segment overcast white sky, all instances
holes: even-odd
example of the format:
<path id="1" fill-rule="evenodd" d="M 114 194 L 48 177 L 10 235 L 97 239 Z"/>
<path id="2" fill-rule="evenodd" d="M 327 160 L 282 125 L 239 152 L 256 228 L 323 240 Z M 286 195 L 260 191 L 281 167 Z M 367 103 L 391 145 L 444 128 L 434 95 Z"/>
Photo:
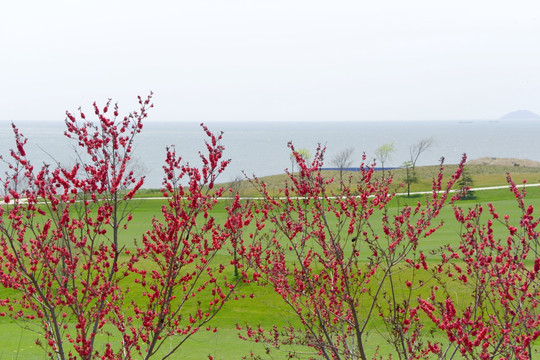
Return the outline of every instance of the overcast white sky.
<path id="1" fill-rule="evenodd" d="M 156 108 L 151 115 L 154 120 L 186 121 L 403 120 L 493 119 L 513 110 L 526 109 L 540 113 L 540 1 L 428 0 L 353 1 L 285 0 L 192 0 L 188 1 L 82 0 L 13 0 L 3 2 L 0 9 L 0 120 L 63 120 L 65 110 L 75 111 L 79 105 L 89 109 L 94 99 L 101 103 L 111 96 L 126 111 L 134 108 L 136 97 L 154 91 Z"/>

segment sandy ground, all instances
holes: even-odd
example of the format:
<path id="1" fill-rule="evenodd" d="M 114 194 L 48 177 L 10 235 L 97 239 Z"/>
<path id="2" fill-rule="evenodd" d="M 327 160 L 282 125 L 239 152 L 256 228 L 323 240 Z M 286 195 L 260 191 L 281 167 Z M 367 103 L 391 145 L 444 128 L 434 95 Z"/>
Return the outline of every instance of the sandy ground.
<path id="1" fill-rule="evenodd" d="M 485 157 L 476 159 L 466 162 L 469 164 L 485 165 L 504 166 L 510 166 L 531 167 L 540 167 L 540 162 L 527 159 L 505 158 Z"/>

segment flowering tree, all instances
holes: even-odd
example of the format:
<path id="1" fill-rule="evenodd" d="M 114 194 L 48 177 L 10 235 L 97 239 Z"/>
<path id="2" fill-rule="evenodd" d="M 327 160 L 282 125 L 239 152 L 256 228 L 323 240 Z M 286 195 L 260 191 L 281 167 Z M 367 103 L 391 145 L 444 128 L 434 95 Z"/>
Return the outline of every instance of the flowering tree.
<path id="1" fill-rule="evenodd" d="M 267 191 L 264 183 L 254 179 L 264 199 L 256 211 L 260 216 L 257 220 L 266 227 L 267 242 L 259 241 L 246 256 L 256 268 L 255 275 L 261 283 L 270 285 L 282 298 L 299 321 L 284 329 L 274 328 L 268 331 L 247 326 L 242 337 L 265 342 L 275 347 L 285 344 L 313 347 L 318 357 L 329 359 L 369 359 L 372 355 L 366 349 L 366 336 L 375 317 L 382 317 L 388 327 L 388 340 L 402 359 L 408 359 L 437 350 L 430 344 L 422 344 L 419 334 L 422 329 L 410 300 L 415 298 L 420 286 L 414 283 L 414 272 L 428 269 L 421 247 L 423 238 L 434 233 L 441 224 L 434 222 L 442 207 L 449 201 L 449 192 L 462 170 L 464 160 L 447 183 L 443 183 L 442 167 L 438 178 L 434 180 L 433 191 L 424 204 L 418 203 L 414 207 L 405 206 L 392 215 L 387 208 L 394 195 L 390 191 L 391 177 L 381 181 L 372 179 L 373 169 L 361 165 L 361 181 L 355 187 L 349 182 L 339 194 L 329 194 L 325 188 L 331 180 L 325 180 L 321 174 L 324 151 L 320 147 L 310 165 L 289 143 L 300 169 L 298 174 L 289 173 L 289 182 L 278 197 L 272 197 Z M 299 355 L 292 350 L 290 356 Z"/>
<path id="2" fill-rule="evenodd" d="M 484 220 L 484 207 L 478 205 L 466 210 L 455 207 L 455 217 L 462 229 L 460 242 L 457 248 L 449 247 L 442 255 L 442 262 L 434 269 L 443 276 L 429 298 L 422 300 L 421 308 L 448 338 L 448 343 L 441 347 L 441 356 L 447 360 L 458 356 L 473 359 L 532 359 L 534 355 L 530 344 L 540 336 L 540 314 L 538 310 L 540 295 L 540 285 L 536 276 L 540 270 L 538 218 L 533 217 L 533 207 L 525 203 L 526 190 L 520 190 L 508 175 L 507 179 L 521 213 L 518 221 L 512 222 L 509 215 L 501 217 L 492 204 L 488 204 L 489 219 Z M 455 289 L 461 289 L 464 296 L 458 298 L 455 294 Z"/>
<path id="3" fill-rule="evenodd" d="M 151 95 L 146 99 L 139 98 L 140 110 L 121 118 L 116 105 L 112 106 L 109 100 L 102 109 L 94 103 L 95 122 L 89 121 L 81 110 L 77 116 L 67 113 L 65 135 L 76 142 L 82 150 L 75 165 L 69 168 L 46 165 L 36 169 L 28 158 L 25 149 L 26 140 L 14 124 L 15 147 L 6 161 L 10 170 L 2 180 L 5 204 L 0 208 L 0 283 L 14 294 L 0 301 L 5 310 L 1 315 L 8 316 L 41 334 L 36 343 L 46 349 L 49 358 L 64 359 L 130 359 L 135 353 L 147 359 L 155 356 L 165 340 L 174 336 L 171 348 L 161 352 L 163 357 L 169 356 L 213 317 L 220 309 L 242 277 L 227 280 L 224 266 L 214 262 L 217 253 L 224 252 L 232 232 L 231 227 L 217 223 L 209 213 L 223 189 L 213 190 L 215 180 L 229 162 L 221 160 L 223 148 L 219 143 L 220 138 L 204 128 L 208 136 L 207 155 L 201 155 L 203 165 L 199 168 L 183 164 L 172 148 L 168 148 L 165 166 L 164 195 L 167 201 L 162 210 L 163 218 L 154 220 L 140 245 L 127 243 L 121 234 L 132 218 L 130 200 L 143 184 L 145 178 L 136 178 L 129 167 L 135 137 L 141 131 L 148 109 L 152 107 Z M 250 215 L 243 216 L 243 207 L 237 204 L 233 218 L 241 217 L 244 224 L 249 225 Z M 144 300 L 130 300 L 129 292 L 142 295 Z M 186 181 L 189 186 L 183 187 L 180 181 Z M 242 242 L 235 236 L 235 244 Z"/>
<path id="4" fill-rule="evenodd" d="M 202 126 L 211 141 L 207 143 L 207 155 L 200 154 L 203 164 L 202 169 L 182 163 L 173 147 L 167 148 L 167 157 L 164 168 L 166 175 L 162 192 L 168 203 L 162 207 L 163 220 L 154 218 L 151 229 L 143 237 L 143 245 L 130 259 L 129 270 L 139 275 L 134 281 L 142 287 L 143 295 L 147 300 L 142 305 L 132 300 L 135 316 L 128 317 L 128 324 L 137 318 L 139 326 L 131 326 L 129 336 L 125 335 L 145 359 L 153 356 L 169 338 L 174 337 L 174 343 L 168 347 L 163 358 L 169 357 L 190 337 L 201 329 L 214 332 L 218 329 L 207 325 L 231 297 L 236 298 L 234 291 L 238 284 L 245 280 L 246 271 L 241 262 L 227 256 L 227 263 L 221 262 L 215 258 L 228 254 L 234 255 L 238 247 L 243 247 L 242 229 L 250 224 L 252 217 L 248 206 L 241 204 L 238 195 L 227 209 L 228 216 L 223 224 L 218 224 L 211 213 L 218 200 L 225 193 L 223 188 L 213 190 L 217 176 L 226 168 L 229 160 L 222 161 L 223 146 L 219 145 L 221 135 L 215 135 Z M 225 263 L 242 268 L 242 275 L 227 276 Z M 136 343 L 140 339 L 145 348 Z M 186 187 L 180 182 L 187 179 Z M 226 249 L 228 241 L 233 245 Z"/>
<path id="5" fill-rule="evenodd" d="M 96 354 L 96 337 L 114 313 L 119 312 L 125 293 L 118 283 L 125 276 L 119 271 L 122 248 L 119 236 L 120 225 L 130 221 L 126 208 L 128 201 L 143 184 L 144 178 L 136 179 L 127 167 L 131 156 L 134 137 L 139 133 L 148 110 L 151 106 L 149 97 L 145 100 L 139 98 L 140 111 L 119 119 L 118 106 L 111 107 L 110 100 L 102 110 L 94 103 L 94 111 L 99 120 L 96 124 L 86 120 L 85 114 L 80 110 L 81 123 L 71 113 L 67 113 L 65 136 L 76 141 L 85 152 L 78 155 L 80 160 L 71 168 L 44 166 L 35 169 L 28 158 L 25 149 L 26 140 L 13 124 L 16 147 L 11 152 L 11 160 L 6 160 L 10 171 L 3 180 L 5 194 L 0 227 L 1 264 L 0 277 L 3 286 L 17 291 L 19 295 L 1 301 L 15 320 L 38 320 L 27 325 L 39 324 L 41 337 L 36 342 L 48 350 L 49 357 L 63 359 L 79 357 L 90 358 Z"/>

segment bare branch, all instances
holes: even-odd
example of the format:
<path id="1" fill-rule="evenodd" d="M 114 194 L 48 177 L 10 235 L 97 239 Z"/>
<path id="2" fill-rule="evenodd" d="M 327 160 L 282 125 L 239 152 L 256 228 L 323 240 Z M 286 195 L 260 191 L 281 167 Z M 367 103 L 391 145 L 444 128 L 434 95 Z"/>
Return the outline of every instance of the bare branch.
<path id="1" fill-rule="evenodd" d="M 434 139 L 431 137 L 427 138 L 424 138 L 420 140 L 416 143 L 410 146 L 409 150 L 410 152 L 410 159 L 412 166 L 413 170 L 415 169 L 416 163 L 420 155 L 424 152 L 431 148 L 434 144 Z"/>

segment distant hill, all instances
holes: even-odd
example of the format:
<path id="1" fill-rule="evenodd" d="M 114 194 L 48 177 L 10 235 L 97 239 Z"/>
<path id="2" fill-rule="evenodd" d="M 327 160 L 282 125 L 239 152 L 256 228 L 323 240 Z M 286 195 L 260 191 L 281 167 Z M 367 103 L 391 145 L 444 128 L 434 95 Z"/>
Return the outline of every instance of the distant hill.
<path id="1" fill-rule="evenodd" d="M 509 113 L 500 118 L 500 120 L 540 120 L 540 115 L 537 114 L 527 110 L 518 110 Z"/>

